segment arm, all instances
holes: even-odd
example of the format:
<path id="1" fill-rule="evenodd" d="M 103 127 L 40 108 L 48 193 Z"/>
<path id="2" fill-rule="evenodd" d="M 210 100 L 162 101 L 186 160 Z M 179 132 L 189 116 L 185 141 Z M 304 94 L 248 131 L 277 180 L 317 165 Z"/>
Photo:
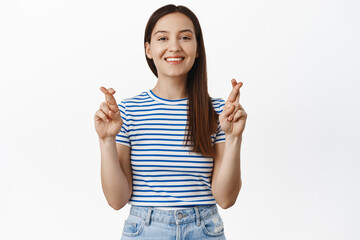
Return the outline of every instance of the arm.
<path id="1" fill-rule="evenodd" d="M 242 183 L 241 179 L 240 156 L 240 152 L 242 137 L 232 139 L 227 137 L 225 143 L 221 143 L 215 144 L 215 152 L 213 172 L 212 179 L 212 193 L 220 207 L 224 209 L 231 207 L 236 201 L 238 195 L 241 188 Z"/>
<path id="2" fill-rule="evenodd" d="M 132 192 L 132 176 L 130 160 L 130 145 L 126 146 L 122 144 L 116 144 L 116 135 L 119 133 L 123 126 L 123 122 L 119 108 L 113 95 L 115 92 L 112 88 L 108 89 L 101 87 L 100 89 L 105 95 L 106 102 L 102 102 L 99 109 L 95 114 L 94 118 L 95 122 L 95 128 L 99 138 L 101 154 L 101 178 L 102 188 L 109 205 L 116 210 L 121 209 L 130 199 Z"/>
<path id="3" fill-rule="evenodd" d="M 229 96 L 221 113 L 219 116 L 219 120 L 221 128 L 225 134 L 225 143 L 221 143 L 215 144 L 215 148 L 214 163 L 212 181 L 212 193 L 219 205 L 224 209 L 231 207 L 235 203 L 242 185 L 240 165 L 240 153 L 242 138 L 242 134 L 244 130 L 247 117 L 247 114 L 239 103 L 241 82 L 237 83 L 234 79 L 232 81 L 233 89 Z"/>
<path id="4" fill-rule="evenodd" d="M 129 200 L 132 194 L 132 175 L 130 161 L 130 147 L 116 143 L 115 138 L 110 138 L 108 139 L 99 139 L 100 143 L 101 155 L 101 178 L 102 188 L 105 196 L 109 205 L 116 210 L 121 209 Z"/>

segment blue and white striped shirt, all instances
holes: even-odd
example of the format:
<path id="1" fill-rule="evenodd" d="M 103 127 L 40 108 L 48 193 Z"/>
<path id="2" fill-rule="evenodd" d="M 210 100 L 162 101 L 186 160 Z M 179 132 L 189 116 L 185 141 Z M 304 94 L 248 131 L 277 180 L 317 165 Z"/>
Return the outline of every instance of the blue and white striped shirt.
<path id="1" fill-rule="evenodd" d="M 142 93 L 136 96 L 122 100 L 119 106 L 123 123 L 121 130 L 116 137 L 117 143 L 131 147 L 131 162 L 133 178 L 133 192 L 129 202 L 130 205 L 145 206 L 176 207 L 211 204 L 216 203 L 211 191 L 211 179 L 213 167 L 213 158 L 205 157 L 200 154 L 191 152 L 189 146 L 184 146 L 186 130 L 188 102 L 188 98 L 173 100 L 164 99 L 157 96 L 150 90 Z M 218 123 L 218 128 L 216 133 L 211 136 L 212 144 L 220 143 L 225 141 L 225 134 Z M 221 113 L 225 103 L 224 99 L 218 98 L 212 98 L 212 102 L 215 110 L 219 115 Z"/>

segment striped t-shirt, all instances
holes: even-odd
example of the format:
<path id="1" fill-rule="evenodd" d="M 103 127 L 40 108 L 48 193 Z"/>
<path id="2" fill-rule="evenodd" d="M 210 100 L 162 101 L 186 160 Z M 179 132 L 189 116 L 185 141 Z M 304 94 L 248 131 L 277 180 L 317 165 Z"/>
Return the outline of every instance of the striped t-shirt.
<path id="1" fill-rule="evenodd" d="M 133 178 L 133 193 L 128 204 L 140 206 L 177 207 L 200 205 L 215 204 L 216 202 L 211 191 L 211 179 L 213 167 L 213 158 L 205 157 L 200 154 L 190 152 L 190 146 L 184 146 L 185 129 L 187 121 L 188 98 L 176 100 L 170 100 L 158 97 L 150 90 L 130 98 L 124 99 L 118 104 L 123 122 L 121 130 L 116 137 L 117 143 L 131 147 L 131 163 Z M 225 134 L 222 130 L 218 121 L 218 131 L 211 136 L 212 144 L 220 143 L 225 141 Z M 220 98 L 211 98 L 215 110 L 219 115 L 222 111 L 225 101 Z"/>

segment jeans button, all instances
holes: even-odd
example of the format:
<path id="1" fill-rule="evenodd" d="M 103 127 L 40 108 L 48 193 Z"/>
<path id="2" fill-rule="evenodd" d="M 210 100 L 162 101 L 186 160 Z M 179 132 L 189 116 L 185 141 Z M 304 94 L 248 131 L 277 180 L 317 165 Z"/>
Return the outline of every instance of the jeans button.
<path id="1" fill-rule="evenodd" d="M 183 214 L 182 213 L 178 213 L 178 218 L 181 220 L 183 218 Z"/>

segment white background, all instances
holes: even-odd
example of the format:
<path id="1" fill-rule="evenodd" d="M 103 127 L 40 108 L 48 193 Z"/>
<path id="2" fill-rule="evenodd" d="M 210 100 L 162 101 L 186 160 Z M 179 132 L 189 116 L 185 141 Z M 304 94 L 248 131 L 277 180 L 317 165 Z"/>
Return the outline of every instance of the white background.
<path id="1" fill-rule="evenodd" d="M 225 210 L 219 208 L 224 222 L 227 239 L 259 240 L 268 239 L 281 240 L 360 239 L 360 194 L 359 131 L 360 113 L 359 101 L 360 61 L 360 5 L 358 1 L 334 0 L 268 0 L 235 1 L 172 1 L 189 7 L 198 17 L 202 26 L 207 54 L 210 96 L 227 98 L 231 90 L 231 77 L 243 82 L 240 102 L 249 115 L 242 142 L 241 165 L 243 185 L 235 206 Z M 53 1 L 2 0 L 0 4 L 0 197 L 0 239 L 120 239 L 124 221 L 128 214 L 129 205 L 117 212 L 108 205 L 101 189 L 100 174 L 100 151 L 93 121 L 94 113 L 104 99 L 99 86 L 114 87 L 118 100 L 136 95 L 155 86 L 156 80 L 146 63 L 143 48 L 143 36 L 146 23 L 152 12 L 170 1 L 87 1 L 83 0 Z"/>

